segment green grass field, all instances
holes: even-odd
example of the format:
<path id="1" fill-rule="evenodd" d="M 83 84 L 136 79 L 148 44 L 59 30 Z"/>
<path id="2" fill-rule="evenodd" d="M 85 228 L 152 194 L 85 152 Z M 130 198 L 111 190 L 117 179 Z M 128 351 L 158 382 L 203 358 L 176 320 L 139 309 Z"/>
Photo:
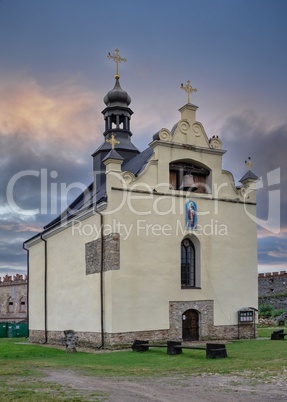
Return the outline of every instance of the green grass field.
<path id="1" fill-rule="evenodd" d="M 204 351 L 184 350 L 182 355 L 168 356 L 164 348 L 156 348 L 144 353 L 140 353 L 129 351 L 122 351 L 102 353 L 86 353 L 80 352 L 73 354 L 68 354 L 63 350 L 45 346 L 28 344 L 25 339 L 0 339 L 0 400 L 10 401 L 14 400 L 41 401 L 65 400 L 74 401 L 84 401 L 83 397 L 74 390 L 64 388 L 57 384 L 43 382 L 44 370 L 73 370 L 86 375 L 111 377 L 112 376 L 146 376 L 171 376 L 179 374 L 189 376 L 205 373 L 240 374 L 245 374 L 255 379 L 264 379 L 274 375 L 280 375 L 287 367 L 287 340 L 281 341 L 270 341 L 270 335 L 274 328 L 258 328 L 259 340 L 240 340 L 227 343 L 228 359 L 206 359 Z M 97 401 L 98 396 L 94 395 L 92 400 Z"/>

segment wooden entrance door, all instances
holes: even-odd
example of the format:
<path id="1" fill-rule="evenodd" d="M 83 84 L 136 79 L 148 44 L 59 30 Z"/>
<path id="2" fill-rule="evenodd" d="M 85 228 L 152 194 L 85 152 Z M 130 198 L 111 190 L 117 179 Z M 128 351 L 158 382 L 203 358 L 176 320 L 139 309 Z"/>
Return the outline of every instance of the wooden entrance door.
<path id="1" fill-rule="evenodd" d="M 199 340 L 199 316 L 197 311 L 195 310 L 188 310 L 183 313 L 182 318 L 182 335 L 183 341 L 194 341 Z"/>

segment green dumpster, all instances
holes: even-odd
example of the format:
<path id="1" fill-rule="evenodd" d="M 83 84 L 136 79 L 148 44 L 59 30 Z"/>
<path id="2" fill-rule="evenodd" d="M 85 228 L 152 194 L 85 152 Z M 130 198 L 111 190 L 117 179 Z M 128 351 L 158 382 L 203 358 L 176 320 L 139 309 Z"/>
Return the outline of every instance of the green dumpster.
<path id="1" fill-rule="evenodd" d="M 28 324 L 25 322 L 21 322 L 17 323 L 8 323 L 7 328 L 7 337 L 9 338 L 20 337 L 24 337 L 28 336 Z"/>
<path id="2" fill-rule="evenodd" d="M 7 336 L 7 327 L 8 323 L 6 322 L 0 322 L 0 338 L 6 338 Z"/>
<path id="3" fill-rule="evenodd" d="M 7 323 L 7 337 L 9 338 L 13 338 L 14 336 L 14 324 L 12 323 Z"/>
<path id="4" fill-rule="evenodd" d="M 14 325 L 14 337 L 27 337 L 28 335 L 28 323 L 26 322 L 20 322 L 15 324 Z"/>

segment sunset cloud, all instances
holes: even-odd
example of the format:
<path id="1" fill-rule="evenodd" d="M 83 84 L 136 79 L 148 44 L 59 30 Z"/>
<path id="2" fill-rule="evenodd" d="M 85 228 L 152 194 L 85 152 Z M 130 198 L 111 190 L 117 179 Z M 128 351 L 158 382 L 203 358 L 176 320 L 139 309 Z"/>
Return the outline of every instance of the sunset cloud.
<path id="1" fill-rule="evenodd" d="M 72 80 L 67 80 L 64 82 L 50 86 L 44 86 L 31 77 L 23 76 L 13 79 L 2 80 L 0 86 L 0 135 L 9 135 L 17 133 L 28 138 L 33 138 L 37 141 L 52 141 L 56 139 L 68 140 L 70 142 L 85 145 L 91 141 L 91 136 L 99 135 L 103 125 L 100 112 L 102 107 L 102 101 L 101 97 L 86 88 L 81 87 Z"/>

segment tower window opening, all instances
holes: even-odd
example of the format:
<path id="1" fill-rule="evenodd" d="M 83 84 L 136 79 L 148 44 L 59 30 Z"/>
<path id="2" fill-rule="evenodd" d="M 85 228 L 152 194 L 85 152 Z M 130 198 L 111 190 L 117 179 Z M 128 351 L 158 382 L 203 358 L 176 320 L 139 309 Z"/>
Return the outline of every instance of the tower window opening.
<path id="1" fill-rule="evenodd" d="M 170 187 L 175 190 L 191 191 L 198 193 L 210 193 L 210 191 L 207 179 L 210 174 L 210 170 L 200 167 L 193 165 L 195 164 L 185 163 L 171 163 L 169 171 L 170 175 Z"/>

